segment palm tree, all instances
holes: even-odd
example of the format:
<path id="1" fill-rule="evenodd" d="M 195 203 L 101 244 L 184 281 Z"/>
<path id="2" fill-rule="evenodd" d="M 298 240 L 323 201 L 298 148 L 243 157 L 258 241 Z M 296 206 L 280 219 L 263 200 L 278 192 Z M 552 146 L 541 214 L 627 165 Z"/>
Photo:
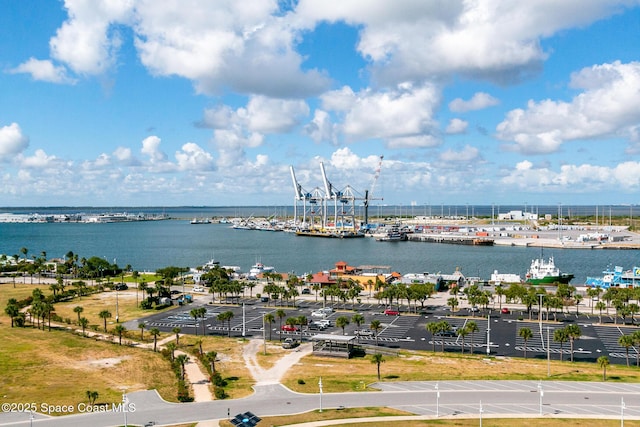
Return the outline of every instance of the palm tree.
<path id="1" fill-rule="evenodd" d="M 372 358 L 371 363 L 378 365 L 377 366 L 377 376 L 379 382 L 381 378 L 380 375 L 380 366 L 382 362 L 383 364 L 385 360 L 383 357 L 380 353 L 372 354 Z"/>
<path id="2" fill-rule="evenodd" d="M 152 328 L 149 332 L 153 337 L 153 351 L 156 352 L 157 350 L 157 337 L 160 333 L 160 330 L 157 328 Z"/>
<path id="3" fill-rule="evenodd" d="M 172 329 L 172 333 L 174 333 L 176 337 L 176 346 L 179 346 L 179 335 L 181 331 L 181 328 L 179 327 L 175 327 L 173 328 Z"/>
<path id="4" fill-rule="evenodd" d="M 80 327 L 81 325 L 82 331 L 82 335 L 85 336 L 85 330 L 89 323 L 88 319 L 84 317 L 81 317 L 78 323 Z"/>
<path id="5" fill-rule="evenodd" d="M 345 328 L 350 322 L 347 316 L 338 316 L 340 317 L 336 318 L 336 326 L 342 328 L 343 334 L 344 336 L 345 332 Z"/>
<path id="6" fill-rule="evenodd" d="M 562 362 L 563 358 L 563 343 L 567 341 L 568 340 L 568 336 L 567 331 L 563 328 L 559 329 L 554 330 L 553 340 L 560 343 L 560 359 Z"/>
<path id="7" fill-rule="evenodd" d="M 216 370 L 215 365 L 215 361 L 217 357 L 217 352 L 215 351 L 210 351 L 206 353 L 204 357 L 204 361 L 209 363 L 212 375 L 215 374 Z"/>
<path id="8" fill-rule="evenodd" d="M 526 327 L 519 329 L 518 335 L 523 339 L 524 343 L 524 350 L 523 348 L 524 353 L 524 357 L 526 360 L 527 356 L 527 341 L 533 337 L 533 334 L 531 329 Z"/>
<path id="9" fill-rule="evenodd" d="M 629 366 L 629 348 L 633 346 L 634 342 L 634 340 L 632 336 L 628 335 L 623 335 L 619 337 L 618 342 L 619 345 L 625 348 L 626 354 L 626 365 Z"/>
<path id="10" fill-rule="evenodd" d="M 15 303 L 8 303 L 8 304 L 5 308 L 5 312 L 11 319 L 11 326 L 13 329 L 14 325 L 14 319 L 19 315 L 20 311 L 16 301 Z"/>
<path id="11" fill-rule="evenodd" d="M 432 339 L 433 351 L 435 354 L 435 336 L 439 331 L 440 325 L 439 327 L 439 322 L 430 322 L 426 324 L 426 328 L 432 335 Z"/>
<path id="12" fill-rule="evenodd" d="M 205 323 L 204 319 L 205 319 L 207 313 L 207 309 L 204 307 L 200 307 L 198 310 L 200 316 L 203 320 L 201 324 L 202 326 L 202 335 L 204 336 L 206 335 L 205 328 Z"/>
<path id="13" fill-rule="evenodd" d="M 146 326 L 144 322 L 140 322 L 139 324 L 138 322 L 138 328 L 140 329 L 141 333 L 141 335 L 140 340 L 143 341 L 144 337 L 144 330 Z"/>
<path id="14" fill-rule="evenodd" d="M 106 323 L 107 323 L 107 319 L 112 317 L 112 315 L 110 311 L 106 310 L 102 310 L 99 314 L 99 316 L 104 322 L 104 330 L 105 334 L 107 332 L 107 328 Z"/>
<path id="15" fill-rule="evenodd" d="M 445 320 L 443 320 L 438 322 L 439 328 L 438 327 L 438 332 L 443 334 L 443 338 L 441 341 L 441 349 L 443 353 L 444 351 L 444 333 L 445 333 L 451 330 L 451 325 Z"/>
<path id="16" fill-rule="evenodd" d="M 565 327 L 566 332 L 570 342 L 571 352 L 571 360 L 573 363 L 574 359 L 574 341 L 580 337 L 581 335 L 581 331 L 578 325 L 574 324 L 570 324 Z"/>
<path id="17" fill-rule="evenodd" d="M 452 297 L 447 300 L 447 307 L 448 305 L 451 309 L 451 312 L 454 312 L 456 307 L 459 305 L 459 302 L 457 298 L 456 297 Z"/>
<path id="18" fill-rule="evenodd" d="M 358 313 L 357 313 L 352 316 L 351 321 L 352 322 L 357 325 L 358 331 L 360 330 L 360 326 L 365 322 L 365 320 L 364 316 Z M 358 334 L 358 342 L 360 339 L 360 334 Z"/>
<path id="19" fill-rule="evenodd" d="M 119 324 L 115 326 L 113 332 L 118 335 L 119 339 L 119 345 L 121 345 L 122 337 L 123 333 L 127 331 L 126 327 L 121 324 Z"/>
<path id="20" fill-rule="evenodd" d="M 599 310 L 599 323 L 602 323 L 602 311 L 607 308 L 605 302 L 601 301 L 598 301 L 595 306 L 595 308 Z"/>
<path id="21" fill-rule="evenodd" d="M 193 317 L 195 322 L 194 326 L 195 330 L 195 334 L 196 336 L 198 335 L 197 322 L 198 317 L 199 319 L 200 314 L 200 310 L 196 308 L 195 308 L 189 311 L 190 316 Z"/>
<path id="22" fill-rule="evenodd" d="M 376 345 L 377 347 L 378 345 L 378 334 L 382 327 L 380 321 L 376 319 L 375 319 L 371 321 L 369 329 L 373 330 L 375 335 Z"/>
<path id="23" fill-rule="evenodd" d="M 466 327 L 469 331 L 471 335 L 471 354 L 473 354 L 473 350 L 474 334 L 479 331 L 478 324 L 474 321 L 469 321 L 466 325 Z"/>
<path id="24" fill-rule="evenodd" d="M 272 329 L 270 325 L 275 322 L 275 318 L 273 314 L 274 313 L 266 313 L 264 316 L 264 322 L 265 328 L 268 327 L 269 329 L 269 339 L 271 342 L 271 339 Z"/>
<path id="25" fill-rule="evenodd" d="M 231 311 L 226 311 L 217 315 L 217 320 L 222 321 L 227 321 L 228 323 L 228 337 L 230 337 L 231 327 L 230 323 L 231 323 L 232 318 L 234 317 L 234 313 Z"/>
<path id="26" fill-rule="evenodd" d="M 83 311 L 84 310 L 82 306 L 77 306 L 73 308 L 73 313 L 74 311 L 77 315 L 78 319 L 78 325 L 80 321 L 80 315 Z"/>
<path id="27" fill-rule="evenodd" d="M 600 356 L 599 358 L 598 356 L 597 362 L 600 367 L 603 368 L 603 381 L 606 381 L 606 370 L 610 363 L 608 357 L 606 356 Z"/>
<path id="28" fill-rule="evenodd" d="M 634 343 L 634 345 L 640 345 L 640 330 L 636 330 L 630 335 L 633 339 Z M 636 366 L 639 367 L 640 365 L 640 353 L 636 348 Z"/>
<path id="29" fill-rule="evenodd" d="M 166 344 L 166 349 L 170 351 L 171 360 L 172 362 L 175 358 L 175 351 L 177 347 L 175 343 L 174 342 L 170 342 Z"/>
<path id="30" fill-rule="evenodd" d="M 180 364 L 181 368 L 181 380 L 183 380 L 184 382 L 185 376 L 185 365 L 189 360 L 189 356 L 185 354 L 181 354 L 177 356 L 175 360 Z"/>
<path id="31" fill-rule="evenodd" d="M 279 323 L 280 331 L 282 330 L 282 321 L 286 316 L 286 312 L 282 309 L 278 309 L 275 313 L 276 317 L 279 319 Z M 282 341 L 282 334 L 279 334 L 279 340 Z"/>
<path id="32" fill-rule="evenodd" d="M 198 338 L 197 340 L 196 338 L 194 345 L 197 345 L 199 350 L 199 355 L 202 356 L 203 354 L 203 347 L 202 349 L 203 340 L 202 338 Z"/>
<path id="33" fill-rule="evenodd" d="M 463 327 L 458 329 L 457 331 L 457 335 L 462 338 L 461 343 L 461 353 L 464 354 L 464 347 L 465 343 L 464 341 L 465 337 L 469 332 L 466 326 Z"/>

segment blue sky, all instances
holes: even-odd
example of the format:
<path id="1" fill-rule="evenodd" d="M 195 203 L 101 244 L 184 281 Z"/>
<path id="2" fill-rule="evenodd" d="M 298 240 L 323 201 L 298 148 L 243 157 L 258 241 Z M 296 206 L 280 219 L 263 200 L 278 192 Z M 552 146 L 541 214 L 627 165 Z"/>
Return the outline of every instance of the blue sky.
<path id="1" fill-rule="evenodd" d="M 638 204 L 640 173 L 640 0 L 579 0 L 520 2 L 493 0 L 324 0 L 273 1 L 199 0 L 173 1 L 130 0 L 0 1 L 0 206 L 289 205 L 295 198 L 288 167 L 293 165 L 300 185 L 309 192 L 322 185 L 320 162 L 324 163 L 330 182 L 339 189 L 350 187 L 360 194 L 371 187 L 380 156 L 384 157 L 374 196 L 386 204 Z"/>

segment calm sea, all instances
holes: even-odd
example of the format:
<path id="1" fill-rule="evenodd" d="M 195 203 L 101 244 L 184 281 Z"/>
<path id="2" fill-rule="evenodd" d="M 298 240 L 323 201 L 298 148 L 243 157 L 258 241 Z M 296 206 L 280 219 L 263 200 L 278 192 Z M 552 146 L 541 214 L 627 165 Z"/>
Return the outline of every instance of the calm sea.
<path id="1" fill-rule="evenodd" d="M 175 220 L 97 224 L 73 223 L 0 223 L 0 254 L 21 255 L 20 248 L 27 247 L 29 256 L 46 252 L 48 258 L 62 257 L 71 250 L 80 257 L 102 257 L 121 266 L 131 265 L 134 270 L 147 271 L 169 266 L 193 267 L 201 265 L 213 258 L 225 265 L 236 265 L 246 272 L 258 261 L 274 267 L 278 271 L 299 274 L 331 269 L 337 261 L 345 261 L 351 265 L 384 265 L 402 273 L 434 272 L 451 273 L 458 267 L 466 276 L 478 276 L 487 280 L 494 270 L 524 275 L 532 259 L 540 256 L 540 248 L 504 247 L 480 247 L 411 242 L 378 242 L 373 239 L 328 239 L 300 237 L 290 233 L 261 231 L 235 230 L 224 224 L 190 225 L 191 218 L 280 214 L 291 209 L 283 207 L 197 208 L 92 208 L 7 208 L 0 211 L 18 213 L 123 212 L 166 213 Z M 544 249 L 544 257 L 554 256 L 556 263 L 563 271 L 575 274 L 574 285 L 583 284 L 587 276 L 599 276 L 607 266 L 618 265 L 628 268 L 640 265 L 640 253 L 636 250 L 556 250 Z M 389 207 L 386 215 L 394 214 L 394 210 L 407 208 Z M 466 208 L 458 206 L 458 214 L 464 215 Z M 483 207 L 490 215 L 492 207 Z"/>

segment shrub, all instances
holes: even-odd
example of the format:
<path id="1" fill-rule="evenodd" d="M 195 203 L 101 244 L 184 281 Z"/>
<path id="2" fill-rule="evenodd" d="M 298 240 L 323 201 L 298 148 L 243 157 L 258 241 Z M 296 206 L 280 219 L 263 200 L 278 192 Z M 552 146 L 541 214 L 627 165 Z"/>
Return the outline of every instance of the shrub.
<path id="1" fill-rule="evenodd" d="M 147 310 L 152 308 L 152 302 L 147 299 L 146 299 L 142 301 L 140 305 L 142 309 L 143 309 Z"/>
<path id="2" fill-rule="evenodd" d="M 304 385 L 305 383 L 306 382 L 302 379 L 298 379 L 297 382 L 299 385 Z"/>
<path id="3" fill-rule="evenodd" d="M 229 396 L 228 395 L 222 387 L 215 387 L 214 390 L 214 395 L 216 399 L 224 399 Z"/>

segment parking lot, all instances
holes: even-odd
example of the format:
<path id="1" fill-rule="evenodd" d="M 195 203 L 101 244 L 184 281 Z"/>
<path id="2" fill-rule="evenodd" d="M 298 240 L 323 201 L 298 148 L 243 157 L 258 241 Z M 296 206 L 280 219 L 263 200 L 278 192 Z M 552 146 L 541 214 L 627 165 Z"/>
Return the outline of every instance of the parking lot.
<path id="1" fill-rule="evenodd" d="M 384 315 L 387 307 L 376 303 L 346 304 L 330 304 L 308 299 L 296 301 L 296 307 L 281 306 L 251 298 L 241 298 L 234 304 L 212 304 L 208 298 L 197 298 L 193 303 L 142 319 L 148 329 L 155 327 L 164 332 L 169 332 L 176 327 L 180 327 L 182 333 L 195 334 L 263 337 L 263 315 L 271 313 L 275 319 L 274 323 L 267 325 L 266 337 L 273 339 L 292 337 L 305 340 L 316 334 L 343 334 L 343 329 L 336 326 L 336 319 L 343 315 L 351 322 L 344 327 L 344 334 L 357 336 L 357 341 L 363 344 L 378 345 L 388 348 L 441 351 L 443 344 L 445 351 L 460 352 L 462 347 L 462 338 L 453 333 L 449 336 L 433 336 L 426 330 L 426 323 L 446 320 L 454 330 L 472 321 L 476 323 L 478 331 L 464 338 L 464 352 L 487 353 L 487 339 L 491 355 L 523 357 L 525 342 L 518 332 L 523 328 L 529 328 L 534 335 L 526 342 L 527 357 L 560 359 L 560 352 L 566 361 L 570 358 L 570 342 L 561 344 L 553 340 L 554 331 L 570 323 L 576 323 L 581 328 L 582 336 L 574 342 L 574 359 L 594 362 L 600 355 L 607 355 L 612 363 L 626 363 L 626 350 L 617 343 L 621 335 L 632 333 L 637 327 L 610 324 L 598 325 L 598 317 L 586 314 L 559 314 L 557 322 L 540 322 L 536 319 L 529 320 L 519 310 L 513 310 L 508 314 L 503 314 L 498 310 L 472 312 L 465 307 L 453 314 L 445 307 L 427 305 L 419 314 L 409 313 L 401 306 L 401 315 Z M 301 331 L 298 324 L 288 331 L 283 331 L 280 325 L 286 325 L 286 318 L 304 316 L 310 322 L 323 321 L 329 325 L 325 329 L 314 326 L 304 326 Z M 205 316 L 195 319 L 190 315 L 191 309 L 206 307 Z M 233 316 L 230 321 L 219 321 L 217 315 L 228 311 L 232 312 Z M 352 315 L 360 313 L 365 319 L 360 327 L 352 322 Z M 368 328 L 375 319 L 381 324 L 377 334 Z M 639 349 L 632 346 L 629 350 L 629 358 L 634 361 Z M 324 307 L 332 307 L 321 317 L 312 314 Z M 287 317 L 278 318 L 277 310 L 283 310 Z"/>

